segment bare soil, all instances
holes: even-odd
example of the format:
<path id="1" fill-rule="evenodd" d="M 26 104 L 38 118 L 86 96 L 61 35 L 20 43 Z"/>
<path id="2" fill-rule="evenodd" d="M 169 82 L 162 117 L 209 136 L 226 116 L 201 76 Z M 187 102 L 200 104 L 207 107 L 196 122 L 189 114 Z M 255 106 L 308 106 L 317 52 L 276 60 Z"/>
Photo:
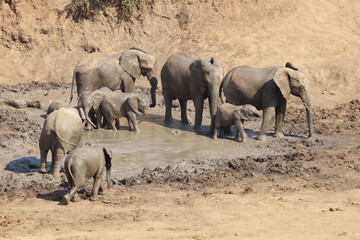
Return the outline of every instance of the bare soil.
<path id="1" fill-rule="evenodd" d="M 117 21 L 115 9 L 106 9 L 93 21 L 74 21 L 68 11 L 70 0 L 50 1 L 46 0 L 0 1 L 0 147 L 0 239 L 257 239 L 360 239 L 359 221 L 360 207 L 360 100 L 358 95 L 360 72 L 360 2 L 356 0 L 280 1 L 256 0 L 226 1 L 145 1 L 147 5 L 128 22 Z M 130 174 L 119 171 L 113 178 L 113 188 L 97 202 L 89 202 L 91 180 L 80 194 L 82 201 L 64 206 L 61 200 L 68 187 L 65 174 L 57 181 L 49 174 L 37 174 L 39 163 L 38 141 L 47 107 L 52 100 L 68 104 L 73 67 L 81 57 L 96 51 L 111 53 L 120 52 L 132 46 L 137 46 L 155 54 L 158 58 L 159 70 L 170 54 L 180 51 L 202 58 L 217 57 L 226 72 L 238 65 L 250 65 L 260 67 L 285 64 L 288 60 L 309 75 L 313 95 L 315 136 L 308 139 L 305 109 L 300 99 L 290 97 L 284 123 L 285 138 L 273 139 L 271 130 L 264 143 L 254 139 L 261 125 L 261 119 L 246 122 L 245 126 L 249 139 L 246 143 L 235 142 L 233 138 L 213 140 L 205 135 L 209 122 L 207 106 L 204 115 L 204 129 L 195 133 L 191 127 L 181 127 L 178 122 L 175 128 L 167 128 L 161 124 L 165 109 L 159 85 L 158 104 L 140 126 L 144 133 L 150 129 L 160 129 L 165 139 L 170 139 L 169 148 L 182 146 L 186 141 L 194 142 L 194 151 L 181 151 L 174 153 L 174 161 L 160 156 L 152 167 L 139 168 L 138 173 Z M 93 139 L 107 133 L 109 138 L 118 137 L 108 132 L 85 133 L 82 144 L 106 144 Z M 143 78 L 136 82 L 137 91 L 149 97 L 147 80 Z M 122 129 L 119 133 L 120 141 L 142 137 L 128 134 Z M 126 153 L 116 155 L 118 163 L 127 157 Z M 190 117 L 194 117 L 193 105 L 188 105 Z M 179 120 L 179 109 L 174 109 L 175 119 Z"/>

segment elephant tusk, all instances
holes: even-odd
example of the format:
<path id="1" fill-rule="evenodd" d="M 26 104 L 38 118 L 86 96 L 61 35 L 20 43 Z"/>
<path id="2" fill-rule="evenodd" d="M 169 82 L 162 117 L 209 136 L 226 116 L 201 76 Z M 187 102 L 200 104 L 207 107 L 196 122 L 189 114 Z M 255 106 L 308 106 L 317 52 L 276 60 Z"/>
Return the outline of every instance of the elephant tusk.
<path id="1" fill-rule="evenodd" d="M 304 102 L 304 104 L 305 108 L 311 112 L 311 110 L 307 103 Z"/>

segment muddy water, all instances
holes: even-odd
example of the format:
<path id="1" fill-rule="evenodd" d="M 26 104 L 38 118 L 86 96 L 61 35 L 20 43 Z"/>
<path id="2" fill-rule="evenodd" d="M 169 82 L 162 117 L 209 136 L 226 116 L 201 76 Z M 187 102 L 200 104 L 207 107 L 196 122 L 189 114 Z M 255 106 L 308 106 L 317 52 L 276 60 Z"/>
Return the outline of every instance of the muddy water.
<path id="1" fill-rule="evenodd" d="M 255 140 L 251 139 L 246 143 L 241 143 L 237 142 L 232 139 L 220 139 L 214 140 L 206 135 L 209 130 L 209 119 L 204 119 L 203 125 L 199 131 L 195 132 L 192 126 L 182 126 L 178 120 L 178 113 L 174 112 L 175 124 L 172 128 L 164 126 L 162 113 L 153 114 L 149 114 L 146 119 L 139 125 L 141 133 L 137 133 L 128 131 L 127 122 L 125 118 L 120 119 L 121 130 L 115 131 L 102 129 L 84 133 L 83 141 L 92 143 L 96 145 L 102 145 L 110 147 L 113 153 L 113 176 L 122 177 L 128 177 L 140 173 L 146 167 L 152 169 L 158 166 L 163 167 L 173 163 L 176 163 L 185 158 L 202 157 L 210 157 L 221 156 L 221 153 L 225 151 L 228 153 L 232 149 L 238 151 L 240 146 L 245 150 L 248 143 Z M 248 129 L 248 135 L 254 135 Z"/>

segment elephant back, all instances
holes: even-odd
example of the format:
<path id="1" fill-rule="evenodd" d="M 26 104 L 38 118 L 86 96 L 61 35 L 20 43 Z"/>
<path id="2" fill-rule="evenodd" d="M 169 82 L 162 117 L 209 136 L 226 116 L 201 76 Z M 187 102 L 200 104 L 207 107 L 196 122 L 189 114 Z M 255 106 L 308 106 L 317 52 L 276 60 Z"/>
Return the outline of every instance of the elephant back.
<path id="1" fill-rule="evenodd" d="M 55 111 L 56 115 L 54 117 L 54 131 L 58 140 L 62 145 L 65 151 L 66 152 L 75 148 L 80 141 L 82 136 L 82 121 L 80 117 L 77 109 L 71 108 L 60 108 L 59 110 Z"/>

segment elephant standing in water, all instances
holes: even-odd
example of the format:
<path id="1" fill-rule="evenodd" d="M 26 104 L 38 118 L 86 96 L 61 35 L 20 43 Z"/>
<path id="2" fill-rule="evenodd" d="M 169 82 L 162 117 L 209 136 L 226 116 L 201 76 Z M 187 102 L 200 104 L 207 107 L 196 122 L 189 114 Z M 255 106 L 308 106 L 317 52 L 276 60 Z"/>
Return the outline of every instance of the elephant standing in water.
<path id="1" fill-rule="evenodd" d="M 39 172 L 42 173 L 47 173 L 47 154 L 50 149 L 52 153 L 52 173 L 55 178 L 59 178 L 59 175 L 61 162 L 66 153 L 67 153 L 75 148 L 81 140 L 83 127 L 82 120 L 78 110 L 74 108 L 65 108 L 63 107 L 49 114 L 45 120 L 43 128 L 41 132 L 39 143 L 40 153 L 40 158 L 41 160 Z"/>
<path id="2" fill-rule="evenodd" d="M 282 129 L 286 106 L 287 101 L 292 94 L 301 98 L 306 108 L 309 133 L 309 138 L 313 135 L 312 112 L 312 102 L 310 92 L 309 81 L 305 73 L 300 71 L 289 63 L 286 63 L 285 67 L 255 68 L 247 66 L 239 66 L 229 71 L 225 77 L 222 86 L 227 102 L 236 105 L 250 104 L 254 106 L 259 110 L 263 109 L 263 117 L 261 129 L 257 137 L 258 140 L 264 140 L 272 118 L 272 112 L 275 108 L 275 132 L 274 137 L 283 137 Z"/>
<path id="3" fill-rule="evenodd" d="M 203 109 L 204 99 L 209 98 L 209 102 L 211 121 L 210 133 L 212 133 L 214 129 L 215 116 L 218 104 L 220 87 L 223 77 L 223 69 L 215 58 L 211 58 L 210 60 L 200 59 L 196 59 L 183 53 L 175 53 L 168 58 L 161 71 L 161 76 L 162 88 L 166 106 L 165 121 L 166 124 L 173 124 L 171 109 L 172 107 L 172 102 L 175 98 L 179 99 L 181 110 L 181 122 L 184 124 L 189 124 L 186 111 L 187 109 L 187 100 L 193 100 L 195 107 L 195 128 L 201 126 Z"/>
<path id="4" fill-rule="evenodd" d="M 158 81 L 156 77 L 157 62 L 155 56 L 140 49 L 132 48 L 120 54 L 111 55 L 107 55 L 103 53 L 94 53 L 83 59 L 78 62 L 74 70 L 71 91 L 70 102 L 72 101 L 74 80 L 76 81 L 78 97 L 85 91 L 89 91 L 91 92 L 102 87 L 106 87 L 114 91 L 118 89 L 124 92 L 135 92 L 135 80 L 140 78 L 141 75 L 146 76 L 150 82 L 151 88 L 151 96 L 152 102 L 150 107 L 156 107 L 156 90 Z"/>

